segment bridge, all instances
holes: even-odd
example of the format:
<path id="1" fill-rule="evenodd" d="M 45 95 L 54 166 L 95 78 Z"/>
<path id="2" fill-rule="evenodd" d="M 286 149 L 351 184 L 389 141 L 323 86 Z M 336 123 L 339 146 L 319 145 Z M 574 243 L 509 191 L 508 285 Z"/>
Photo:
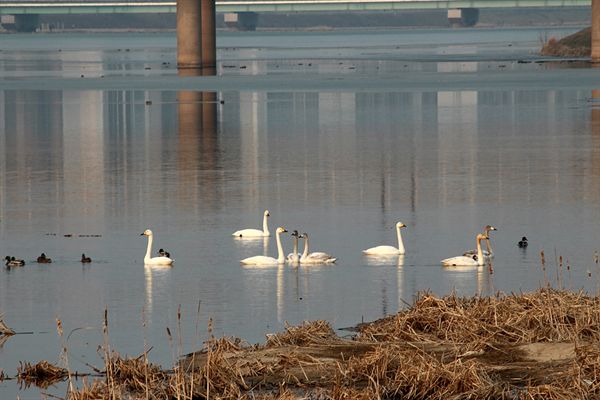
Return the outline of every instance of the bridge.
<path id="1" fill-rule="evenodd" d="M 442 9 L 448 10 L 448 18 L 453 22 L 465 25 L 474 25 L 478 18 L 478 8 L 560 7 L 589 7 L 592 0 L 217 0 L 215 4 L 216 12 L 225 13 L 226 22 L 244 28 L 253 29 L 256 23 L 256 13 L 271 12 L 336 12 L 420 10 Z M 99 14 L 122 13 L 176 13 L 177 1 L 170 0 L 135 0 L 131 1 L 97 0 L 0 0 L 0 22 L 7 26 L 26 31 L 37 28 L 37 16 L 51 14 Z"/>
<path id="2" fill-rule="evenodd" d="M 473 25 L 478 21 L 478 8 L 565 7 L 592 6 L 592 60 L 600 62 L 600 0 L 217 0 L 183 0 L 173 1 L 151 0 L 114 1 L 100 0 L 28 0 L 22 1 L 0 0 L 0 22 L 4 25 L 7 21 L 7 17 L 13 17 L 13 23 L 18 29 L 20 24 L 26 30 L 31 30 L 37 26 L 38 16 L 44 14 L 90 14 L 113 13 L 177 13 L 178 51 L 181 54 L 201 52 L 197 48 L 208 46 L 210 53 L 214 52 L 215 20 L 215 12 L 225 13 L 226 22 L 240 22 L 240 25 L 250 25 L 256 21 L 256 14 L 261 12 L 368 11 L 432 9 L 447 9 L 449 19 L 467 25 Z M 199 65 L 196 53 L 195 60 L 189 65 Z M 180 43 L 185 43 L 190 49 L 182 49 Z M 209 64 L 214 63 L 212 55 Z M 179 65 L 189 64 L 182 61 Z"/>
<path id="3" fill-rule="evenodd" d="M 216 2 L 216 11 L 221 13 L 262 12 L 361 11 L 435 9 L 494 8 L 545 7 L 560 7 L 591 6 L 591 0 L 221 0 Z M 0 14 L 88 14 L 111 13 L 176 13 L 176 1 L 157 1 L 141 0 L 129 1 L 59 0 L 55 1 L 41 0 L 15 1 L 0 0 Z"/>

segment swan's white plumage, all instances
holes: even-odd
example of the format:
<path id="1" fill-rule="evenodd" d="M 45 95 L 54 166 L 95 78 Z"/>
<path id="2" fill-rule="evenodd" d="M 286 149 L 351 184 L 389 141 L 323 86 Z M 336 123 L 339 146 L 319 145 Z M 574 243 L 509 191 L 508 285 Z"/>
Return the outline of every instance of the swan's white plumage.
<path id="1" fill-rule="evenodd" d="M 144 258 L 144 264 L 149 265 L 170 265 L 174 262 L 171 258 L 163 256 L 155 257 L 151 257 L 151 251 L 153 240 L 153 233 L 150 229 L 146 229 L 141 235 L 144 235 L 148 237 L 147 251 Z"/>
<path id="2" fill-rule="evenodd" d="M 304 233 L 298 237 L 305 239 L 303 255 L 299 259 L 300 264 L 328 264 L 335 263 L 337 258 L 326 253 L 322 252 L 309 252 L 309 238 L 307 233 Z"/>
<path id="3" fill-rule="evenodd" d="M 405 254 L 405 250 L 400 230 L 402 228 L 407 226 L 401 222 L 397 222 L 396 226 L 398 243 L 398 248 L 392 246 L 386 245 L 382 245 L 374 247 L 368 249 L 363 251 L 363 255 L 372 255 L 376 256 L 387 255 L 400 255 Z"/>
<path id="4" fill-rule="evenodd" d="M 249 265 L 273 265 L 282 264 L 285 262 L 285 258 L 281 242 L 280 234 L 288 231 L 283 227 L 278 227 L 276 231 L 276 238 L 278 253 L 278 258 L 276 258 L 260 255 L 246 258 L 240 261 L 242 264 Z"/>
<path id="5" fill-rule="evenodd" d="M 480 266 L 484 265 L 484 259 L 481 247 L 481 240 L 484 240 L 488 238 L 488 236 L 484 234 L 478 234 L 476 238 L 477 248 L 477 257 L 476 261 L 473 257 L 463 256 L 459 256 L 445 259 L 440 262 L 444 266 Z"/>
<path id="6" fill-rule="evenodd" d="M 232 236 L 243 238 L 245 238 L 270 237 L 270 232 L 268 226 L 268 218 L 270 214 L 268 210 L 265 210 L 263 216 L 263 230 L 255 229 L 247 229 L 239 230 L 233 233 Z"/>

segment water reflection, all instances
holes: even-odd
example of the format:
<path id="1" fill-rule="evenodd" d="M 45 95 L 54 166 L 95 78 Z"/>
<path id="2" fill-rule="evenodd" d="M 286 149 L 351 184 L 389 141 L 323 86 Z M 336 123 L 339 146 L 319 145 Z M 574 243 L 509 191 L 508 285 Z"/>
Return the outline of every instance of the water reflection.
<path id="1" fill-rule="evenodd" d="M 393 313 L 418 291 L 430 289 L 438 295 L 454 290 L 461 295 L 539 287 L 540 277 L 536 259 L 540 249 L 555 247 L 573 263 L 572 286 L 590 286 L 584 273 L 595 248 L 595 222 L 600 214 L 599 161 L 600 113 L 593 101 L 588 111 L 589 91 L 549 91 L 343 92 L 215 92 L 73 91 L 0 91 L 0 211 L 2 240 L 7 252 L 30 257 L 46 249 L 52 254 L 81 254 L 80 242 L 44 233 L 104 233 L 90 245 L 108 262 L 87 267 L 81 277 L 67 261 L 56 262 L 51 274 L 41 268 L 28 266 L 20 272 L 1 272 L 0 305 L 23 313 L 24 325 L 58 313 L 74 326 L 87 325 L 86 315 L 100 315 L 104 303 L 125 332 L 114 339 L 128 351 L 142 305 L 147 311 L 150 332 L 159 339 L 175 305 L 203 299 L 203 317 L 213 317 L 220 332 L 257 340 L 288 322 L 321 318 L 347 325 Z M 244 221 L 255 221 L 256 210 L 273 210 L 275 225 L 308 227 L 330 253 L 343 255 L 335 266 L 243 268 L 238 260 L 257 254 L 269 255 L 269 238 L 233 241 L 230 234 Z M 502 231 L 494 238 L 495 256 L 493 275 L 488 268 L 458 269 L 439 267 L 439 261 L 456 249 L 472 248 L 472 234 L 489 221 L 502 222 Z M 167 248 L 177 254 L 177 269 L 140 268 L 139 227 L 158 227 Z M 360 250 L 370 243 L 393 242 L 391 226 L 399 217 L 410 222 L 406 237 L 408 255 L 389 258 L 362 257 Z M 526 252 L 516 247 L 516 239 L 532 231 L 532 248 Z M 72 297 L 83 298 L 78 291 L 95 295 L 73 305 Z"/>
<path id="2" fill-rule="evenodd" d="M 253 238 L 245 237 L 246 238 L 238 237 L 233 237 L 233 244 L 241 249 L 251 249 L 255 250 L 261 243 L 263 248 L 262 255 L 269 256 L 269 241 L 270 237 L 251 237 Z M 244 254 L 246 254 L 246 250 L 244 250 Z"/>
<path id="3" fill-rule="evenodd" d="M 220 200 L 220 191 L 215 185 L 215 175 L 203 173 L 206 171 L 214 171 L 220 168 L 218 156 L 220 151 L 218 137 L 218 97 L 216 92 L 179 91 L 177 95 L 178 137 L 177 143 L 178 181 L 179 205 L 188 208 L 196 208 L 199 204 L 194 200 L 201 198 L 205 206 L 210 209 L 218 208 Z M 207 74 L 211 71 L 191 69 L 183 69 L 178 72 L 180 76 L 198 76 Z"/>
<path id="4" fill-rule="evenodd" d="M 148 317 L 148 322 L 152 322 L 155 300 L 161 302 L 170 289 L 170 280 L 173 268 L 172 266 L 150 265 L 144 265 L 145 287 L 145 291 L 146 299 L 144 308 Z"/>

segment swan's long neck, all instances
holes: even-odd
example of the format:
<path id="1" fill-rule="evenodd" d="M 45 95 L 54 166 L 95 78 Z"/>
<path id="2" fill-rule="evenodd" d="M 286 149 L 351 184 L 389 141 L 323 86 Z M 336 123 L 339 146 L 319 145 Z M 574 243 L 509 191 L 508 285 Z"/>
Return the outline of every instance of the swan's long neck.
<path id="1" fill-rule="evenodd" d="M 263 231 L 265 236 L 269 236 L 270 234 L 268 226 L 268 217 L 265 213 L 263 220 Z"/>
<path id="2" fill-rule="evenodd" d="M 398 245 L 399 252 L 400 254 L 404 254 L 405 252 L 405 250 L 402 238 L 401 231 L 401 229 L 398 225 L 397 229 Z"/>
<path id="3" fill-rule="evenodd" d="M 308 256 L 309 252 L 309 240 L 307 235 L 304 235 L 304 240 L 305 240 L 303 253 L 301 257 L 303 259 L 304 259 Z"/>
<path id="4" fill-rule="evenodd" d="M 153 237 L 152 235 L 148 235 L 147 251 L 144 259 L 146 260 L 151 258 L 151 251 L 152 247 Z"/>
<path id="5" fill-rule="evenodd" d="M 284 263 L 285 259 L 281 242 L 280 234 L 281 233 L 277 232 L 276 237 L 278 253 L 278 258 L 277 260 L 279 264 Z"/>
<path id="6" fill-rule="evenodd" d="M 298 236 L 294 236 L 294 243 L 292 255 L 292 260 L 294 261 L 298 261 Z"/>
<path id="7" fill-rule="evenodd" d="M 477 262 L 480 266 L 484 265 L 483 252 L 482 253 L 481 242 L 481 238 L 479 237 L 478 236 L 476 241 L 477 243 L 477 258 L 478 256 Z"/>
<path id="8" fill-rule="evenodd" d="M 486 241 L 486 247 L 489 254 L 491 256 L 493 253 L 491 245 L 491 242 L 488 238 Z"/>

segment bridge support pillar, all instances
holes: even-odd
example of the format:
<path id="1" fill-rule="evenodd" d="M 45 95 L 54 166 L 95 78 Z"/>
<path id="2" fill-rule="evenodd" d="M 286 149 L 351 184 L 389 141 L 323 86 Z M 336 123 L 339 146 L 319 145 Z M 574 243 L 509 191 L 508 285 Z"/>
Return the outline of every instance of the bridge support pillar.
<path id="1" fill-rule="evenodd" d="M 201 36 L 202 58 L 202 63 L 203 75 L 216 75 L 216 13 L 215 0 L 201 0 Z"/>
<path id="2" fill-rule="evenodd" d="M 216 45 L 215 0 L 177 0 L 177 65 L 179 69 L 205 69 L 208 74 L 214 75 L 216 72 Z"/>
<path id="3" fill-rule="evenodd" d="M 600 62 L 600 0 L 592 0 L 592 28 L 591 51 L 591 56 L 592 62 L 596 63 Z"/>
<path id="4" fill-rule="evenodd" d="M 177 44 L 177 68 L 193 68 L 200 69 L 202 65 L 201 30 L 201 0 L 177 0 L 176 16 Z"/>
<path id="5" fill-rule="evenodd" d="M 448 19 L 452 25 L 459 26 L 474 26 L 478 22 L 479 14 L 479 9 L 475 8 L 462 8 L 460 9 L 448 9 L 447 13 Z"/>

